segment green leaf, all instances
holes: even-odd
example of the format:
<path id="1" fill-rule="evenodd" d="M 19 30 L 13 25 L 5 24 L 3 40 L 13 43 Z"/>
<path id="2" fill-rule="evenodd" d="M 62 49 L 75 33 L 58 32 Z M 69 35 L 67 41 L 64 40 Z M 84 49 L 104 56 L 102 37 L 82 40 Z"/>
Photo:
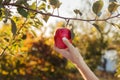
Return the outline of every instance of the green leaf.
<path id="1" fill-rule="evenodd" d="M 1 5 L 3 0 L 0 0 L 0 5 Z"/>
<path id="2" fill-rule="evenodd" d="M 75 14 L 79 14 L 81 17 L 82 13 L 79 11 L 81 10 L 75 9 L 74 12 Z"/>
<path id="3" fill-rule="evenodd" d="M 98 16 L 100 13 L 102 9 L 104 4 L 102 0 L 98 0 L 100 1 L 97 1 L 93 4 L 92 9 L 94 13 Z"/>
<path id="4" fill-rule="evenodd" d="M 18 7 L 17 9 L 18 13 L 24 17 L 26 17 L 27 19 L 28 13 L 25 9 L 21 8 Z"/>
<path id="5" fill-rule="evenodd" d="M 36 2 L 33 2 L 31 6 L 29 7 L 32 9 L 36 9 Z"/>
<path id="6" fill-rule="evenodd" d="M 4 0 L 3 4 L 4 3 L 10 3 L 11 0 Z"/>
<path id="7" fill-rule="evenodd" d="M 111 23 L 112 25 L 119 28 L 120 30 L 120 24 Z"/>
<path id="8" fill-rule="evenodd" d="M 33 25 L 37 28 L 41 27 L 42 25 L 43 27 L 43 23 L 37 18 L 35 18 L 34 21 L 35 25 Z"/>
<path id="9" fill-rule="evenodd" d="M 98 24 L 94 23 L 92 24 L 101 34 L 100 26 Z"/>
<path id="10" fill-rule="evenodd" d="M 37 13 L 35 12 L 29 12 L 29 13 L 28 17 L 32 18 L 36 18 L 35 17 Z"/>
<path id="11" fill-rule="evenodd" d="M 0 22 L 2 19 L 2 10 L 0 8 Z"/>
<path id="12" fill-rule="evenodd" d="M 47 22 L 50 16 L 48 15 L 42 15 L 44 21 Z"/>
<path id="13" fill-rule="evenodd" d="M 56 6 L 56 8 L 59 8 L 60 7 L 62 3 L 60 2 L 58 2 Z"/>
<path id="14" fill-rule="evenodd" d="M 116 2 L 110 2 L 109 6 L 108 7 L 108 11 L 111 13 L 115 12 L 120 5 Z"/>
<path id="15" fill-rule="evenodd" d="M 59 8 L 62 3 L 58 0 L 49 0 L 50 6 L 51 4 L 53 8 Z"/>
<path id="16" fill-rule="evenodd" d="M 2 16 L 2 12 L 3 6 L 1 4 L 2 4 L 2 0 L 0 0 L 0 19 L 1 21 Z"/>
<path id="17" fill-rule="evenodd" d="M 47 5 L 47 8 L 50 9 L 51 8 L 50 5 Z"/>
<path id="18" fill-rule="evenodd" d="M 56 5 L 59 1 L 60 0 L 49 0 L 50 5 Z"/>
<path id="19" fill-rule="evenodd" d="M 15 21 L 11 19 L 11 30 L 13 34 L 13 36 L 16 35 L 17 27 L 16 28 L 16 23 L 14 22 Z"/>
<path id="20" fill-rule="evenodd" d="M 21 5 L 22 4 L 27 0 L 17 0 L 16 3 L 16 4 Z"/>
<path id="21" fill-rule="evenodd" d="M 120 24 L 116 24 L 116 25 L 120 30 Z"/>
<path id="22" fill-rule="evenodd" d="M 46 5 L 47 4 L 43 3 L 37 8 L 40 10 L 45 10 L 46 6 Z"/>
<path id="23" fill-rule="evenodd" d="M 0 21 L 2 17 L 2 15 L 6 14 L 5 13 L 5 10 L 3 5 L 0 3 Z"/>
<path id="24" fill-rule="evenodd" d="M 5 23 L 7 23 L 8 19 L 10 15 L 10 11 L 7 9 L 6 8 L 4 12 L 5 14 L 5 19 L 2 21 Z"/>

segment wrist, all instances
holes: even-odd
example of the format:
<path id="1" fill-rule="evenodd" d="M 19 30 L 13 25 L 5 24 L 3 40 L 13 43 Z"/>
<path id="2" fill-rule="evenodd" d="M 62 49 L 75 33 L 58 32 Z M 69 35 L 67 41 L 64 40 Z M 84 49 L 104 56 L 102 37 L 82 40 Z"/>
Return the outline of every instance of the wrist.
<path id="1" fill-rule="evenodd" d="M 86 65 L 85 64 L 84 60 L 82 56 L 78 56 L 80 57 L 75 61 L 75 66 L 77 67 L 81 67 L 82 65 Z"/>
<path id="2" fill-rule="evenodd" d="M 83 59 L 84 58 L 80 58 L 79 60 L 75 65 L 76 67 L 79 71 L 85 80 L 99 80 L 97 77 L 91 70 L 87 65 Z"/>

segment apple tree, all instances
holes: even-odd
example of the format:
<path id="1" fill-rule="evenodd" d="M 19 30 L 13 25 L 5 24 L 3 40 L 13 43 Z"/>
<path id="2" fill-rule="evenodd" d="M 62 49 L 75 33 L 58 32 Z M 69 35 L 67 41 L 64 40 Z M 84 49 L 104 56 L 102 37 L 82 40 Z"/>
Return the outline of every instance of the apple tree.
<path id="1" fill-rule="evenodd" d="M 67 61 L 59 55 L 55 55 L 57 54 L 52 50 L 53 40 L 53 33 L 51 39 L 48 39 L 43 36 L 45 33 L 42 29 L 45 25 L 51 16 L 52 17 L 59 18 L 63 19 L 65 23 L 64 26 L 70 26 L 72 21 L 78 22 L 82 24 L 84 23 L 88 25 L 91 25 L 96 31 L 97 29 L 97 34 L 91 33 L 94 38 L 90 38 L 92 37 L 87 35 L 82 35 L 81 39 L 80 36 L 78 42 L 82 44 L 82 38 L 83 38 L 87 41 L 88 41 L 87 44 L 83 44 L 85 46 L 80 47 L 82 53 L 86 51 L 86 53 L 82 55 L 87 59 L 89 60 L 87 64 L 92 64 L 93 60 L 90 59 L 94 57 L 93 55 L 91 58 L 91 54 L 95 55 L 96 60 L 102 54 L 102 50 L 106 49 L 108 44 L 107 45 L 106 35 L 104 34 L 108 34 L 112 27 L 116 28 L 119 35 L 120 25 L 120 10 L 119 12 L 120 6 L 120 1 L 118 0 L 108 0 L 107 3 L 103 0 L 100 0 L 92 1 L 90 7 L 90 12 L 85 13 L 78 9 L 74 9 L 73 12 L 77 16 L 73 17 L 64 17 L 59 14 L 60 13 L 59 8 L 61 7 L 62 3 L 58 0 L 6 0 L 0 0 L 0 20 L 3 24 L 0 30 L 0 59 L 0 74 L 5 76 L 1 76 L 0 75 L 1 79 L 6 79 L 6 80 L 10 78 L 12 79 L 16 79 L 18 77 L 27 79 L 31 77 L 31 79 L 35 78 L 36 79 L 39 77 L 44 80 L 52 79 L 53 80 L 58 78 L 59 79 L 64 79 L 71 76 L 66 74 L 70 72 L 69 71 L 66 67 L 67 65 Z M 41 34 L 39 38 L 35 38 L 37 37 L 36 32 L 37 31 L 33 29 L 38 29 L 41 31 L 42 35 Z M 73 41 L 76 46 L 77 42 L 76 37 L 74 41 Z M 56 9 L 57 11 L 57 15 L 53 14 Z M 108 27 L 109 28 L 106 32 L 104 29 Z M 118 74 L 116 75 L 120 75 L 120 71 L 118 69 Z M 79 26 L 73 26 L 73 29 L 76 28 Z M 93 68 L 95 67 L 90 65 L 92 69 Z M 37 76 L 36 73 L 40 73 Z M 56 62 L 58 60 L 59 64 Z M 51 77 L 54 76 L 54 79 Z M 104 6 L 107 5 L 107 7 Z M 97 64 L 97 62 L 94 63 Z"/>

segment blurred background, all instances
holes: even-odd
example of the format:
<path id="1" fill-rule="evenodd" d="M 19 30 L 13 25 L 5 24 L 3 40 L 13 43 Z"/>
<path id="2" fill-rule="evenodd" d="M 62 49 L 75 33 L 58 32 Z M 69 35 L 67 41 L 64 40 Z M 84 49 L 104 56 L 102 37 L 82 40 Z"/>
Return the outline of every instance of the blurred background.
<path id="1" fill-rule="evenodd" d="M 97 18 L 96 18 L 96 14 L 91 9 L 96 0 L 73 0 L 59 0 L 61 1 L 55 0 L 31 0 L 26 1 L 22 0 L 1 0 L 0 9 L 0 50 L 1 55 L 0 56 L 0 80 L 83 80 L 83 79 L 78 71 L 75 67 L 71 62 L 67 60 L 58 53 L 53 50 L 54 42 L 54 34 L 56 30 L 57 29 L 63 27 L 72 28 L 74 35 L 73 41 L 73 45 L 79 48 L 81 54 L 88 65 L 92 70 L 98 76 L 100 80 L 120 80 L 120 65 L 119 61 L 120 53 L 120 20 L 119 16 L 115 16 L 117 17 L 106 21 L 96 21 L 95 18 L 97 19 L 102 19 L 113 16 L 119 14 L 119 6 L 115 13 L 111 13 L 107 10 L 110 2 L 116 2 L 120 5 L 120 0 L 104 0 L 104 6 L 101 11 Z M 29 9 L 24 10 L 24 7 L 25 7 L 37 10 L 37 7 L 41 12 L 48 13 L 52 13 L 53 16 L 45 15 L 34 12 L 29 11 Z M 63 18 L 59 18 L 60 16 L 69 18 L 84 19 L 82 20 L 67 20 Z M 22 8 L 16 8 L 20 6 L 24 6 Z M 58 15 L 58 17 L 54 17 L 54 15 Z M 59 3 L 59 6 L 55 4 Z M 92 21 L 86 21 L 88 20 L 94 20 Z M 75 12 L 78 11 L 78 13 Z M 48 3 L 50 2 L 51 4 Z M 15 4 L 10 4 L 13 3 Z"/>

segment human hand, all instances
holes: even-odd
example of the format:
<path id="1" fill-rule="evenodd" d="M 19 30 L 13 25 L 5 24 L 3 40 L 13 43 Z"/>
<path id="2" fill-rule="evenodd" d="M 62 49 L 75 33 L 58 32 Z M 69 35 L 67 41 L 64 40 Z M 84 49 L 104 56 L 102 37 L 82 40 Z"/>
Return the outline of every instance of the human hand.
<path id="1" fill-rule="evenodd" d="M 64 43 L 68 48 L 66 49 L 60 49 L 55 46 L 54 45 L 54 50 L 61 54 L 61 55 L 72 62 L 76 64 L 78 64 L 81 59 L 82 61 L 82 57 L 79 52 L 78 48 L 76 48 L 70 43 L 68 39 L 64 37 L 63 39 L 62 39 Z"/>
<path id="2" fill-rule="evenodd" d="M 85 80 L 99 80 L 96 75 L 92 72 L 83 59 L 80 53 L 79 54 L 79 50 L 72 45 L 68 40 L 67 38 L 64 38 L 62 39 L 65 44 L 68 48 L 66 49 L 60 49 L 55 46 L 54 47 L 55 51 L 56 51 L 66 58 L 67 59 L 74 63 L 77 68 L 81 74 L 84 79 Z"/>

